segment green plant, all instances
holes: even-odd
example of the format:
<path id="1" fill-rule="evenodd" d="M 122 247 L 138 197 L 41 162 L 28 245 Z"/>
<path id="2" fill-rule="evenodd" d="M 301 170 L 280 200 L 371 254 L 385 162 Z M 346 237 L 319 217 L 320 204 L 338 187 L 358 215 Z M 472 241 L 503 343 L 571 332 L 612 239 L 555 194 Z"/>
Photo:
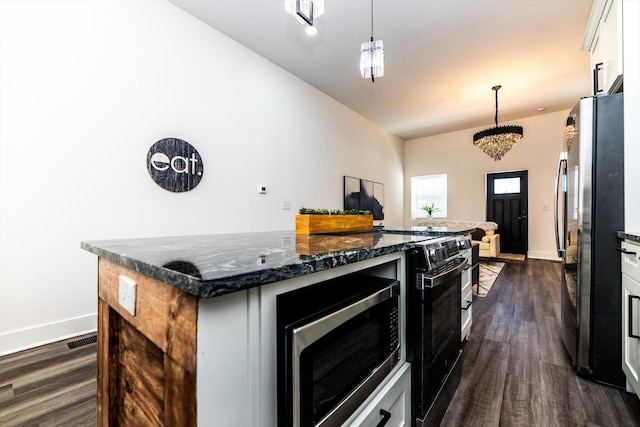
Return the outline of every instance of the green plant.
<path id="1" fill-rule="evenodd" d="M 435 212 L 437 212 L 441 210 L 435 206 L 435 202 L 430 205 L 425 205 L 425 206 L 421 208 L 426 211 L 429 216 L 430 216 Z"/>
<path id="2" fill-rule="evenodd" d="M 299 209 L 299 214 L 303 214 L 326 215 L 369 215 L 372 213 L 367 210 L 363 210 L 353 209 L 344 211 L 336 209 L 334 210 L 323 209 L 305 208 L 304 207 Z"/>

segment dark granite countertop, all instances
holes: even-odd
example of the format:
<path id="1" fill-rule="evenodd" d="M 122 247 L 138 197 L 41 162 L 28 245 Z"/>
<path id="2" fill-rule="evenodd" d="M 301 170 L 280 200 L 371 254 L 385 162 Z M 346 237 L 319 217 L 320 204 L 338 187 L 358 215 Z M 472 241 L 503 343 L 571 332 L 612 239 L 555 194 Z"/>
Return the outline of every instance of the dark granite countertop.
<path id="1" fill-rule="evenodd" d="M 81 248 L 118 264 L 202 298 L 214 297 L 308 274 L 412 248 L 414 243 L 428 237 L 402 233 L 385 233 L 379 232 L 337 235 L 296 235 L 294 231 L 270 232 L 127 239 L 81 242 Z"/>
<path id="2" fill-rule="evenodd" d="M 640 243 L 640 232 L 630 232 L 618 231 L 618 236 L 620 239 L 624 239 Z"/>

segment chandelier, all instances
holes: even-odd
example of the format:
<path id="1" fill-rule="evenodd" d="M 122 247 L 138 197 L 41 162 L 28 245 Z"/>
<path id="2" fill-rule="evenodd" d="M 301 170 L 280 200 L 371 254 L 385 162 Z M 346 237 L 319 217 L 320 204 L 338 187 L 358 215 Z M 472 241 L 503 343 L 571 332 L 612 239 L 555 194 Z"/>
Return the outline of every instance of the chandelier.
<path id="1" fill-rule="evenodd" d="M 498 126 L 498 91 L 501 87 L 499 84 L 491 88 L 495 91 L 495 103 L 496 107 L 495 118 L 495 127 L 478 132 L 473 136 L 473 144 L 496 161 L 498 161 L 523 137 L 523 127 L 515 125 Z"/>
<path id="2" fill-rule="evenodd" d="M 373 33 L 373 0 L 371 0 L 371 37 L 369 42 L 365 42 L 361 44 L 360 55 L 360 67 L 362 78 L 371 78 L 372 82 L 375 82 L 375 77 L 382 77 L 384 74 L 384 49 L 382 40 L 374 40 Z"/>
<path id="3" fill-rule="evenodd" d="M 573 116 L 569 116 L 566 122 L 565 134 L 565 138 L 567 147 L 567 151 L 570 151 L 573 141 L 578 132 L 576 128 L 575 118 Z"/>
<path id="4" fill-rule="evenodd" d="M 324 0 L 284 0 L 284 7 L 287 12 L 293 16 L 302 24 L 308 25 L 307 29 L 307 33 L 314 34 L 318 31 L 314 25 L 315 19 L 324 14 Z"/>

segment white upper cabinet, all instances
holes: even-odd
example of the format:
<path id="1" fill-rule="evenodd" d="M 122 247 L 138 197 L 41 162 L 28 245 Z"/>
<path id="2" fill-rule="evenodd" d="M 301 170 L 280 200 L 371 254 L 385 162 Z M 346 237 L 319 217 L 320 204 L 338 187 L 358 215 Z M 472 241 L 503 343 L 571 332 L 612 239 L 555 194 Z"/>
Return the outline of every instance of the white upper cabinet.
<path id="1" fill-rule="evenodd" d="M 618 91 L 622 84 L 623 67 L 622 18 L 622 0 L 595 0 L 592 9 L 582 46 L 583 50 L 588 50 L 591 54 L 591 68 L 593 75 L 593 87 L 594 93 L 614 93 Z"/>

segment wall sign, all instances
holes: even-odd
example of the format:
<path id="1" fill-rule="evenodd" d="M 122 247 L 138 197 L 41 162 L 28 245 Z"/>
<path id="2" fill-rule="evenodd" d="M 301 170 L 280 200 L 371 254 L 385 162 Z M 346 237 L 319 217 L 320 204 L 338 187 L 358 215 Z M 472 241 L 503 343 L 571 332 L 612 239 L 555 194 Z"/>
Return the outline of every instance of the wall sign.
<path id="1" fill-rule="evenodd" d="M 190 144 L 183 140 L 175 138 L 164 138 L 152 145 L 147 154 L 147 168 L 151 177 L 158 185 L 167 190 L 173 192 L 183 192 L 190 191 L 198 185 L 203 175 L 203 162 L 197 150 Z"/>

